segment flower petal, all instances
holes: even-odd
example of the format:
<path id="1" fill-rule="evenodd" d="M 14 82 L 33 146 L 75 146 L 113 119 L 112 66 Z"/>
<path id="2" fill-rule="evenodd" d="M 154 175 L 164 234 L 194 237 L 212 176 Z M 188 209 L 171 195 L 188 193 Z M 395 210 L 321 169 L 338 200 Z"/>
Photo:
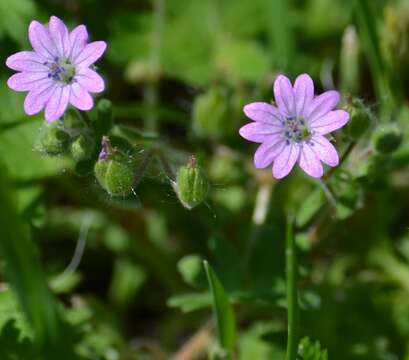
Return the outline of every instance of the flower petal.
<path id="1" fill-rule="evenodd" d="M 28 91 L 37 86 L 37 82 L 47 78 L 47 72 L 22 72 L 13 75 L 8 79 L 7 84 L 12 90 L 19 91 Z"/>
<path id="2" fill-rule="evenodd" d="M 294 95 L 293 88 L 290 81 L 287 77 L 283 75 L 279 75 L 276 79 L 274 83 L 274 90 L 275 100 L 281 113 L 287 116 L 294 116 Z"/>
<path id="3" fill-rule="evenodd" d="M 31 21 L 29 28 L 29 39 L 32 46 L 35 51 L 44 57 L 50 60 L 54 60 L 55 57 L 59 55 L 54 43 L 49 33 L 48 29 L 37 21 Z"/>
<path id="4" fill-rule="evenodd" d="M 275 126 L 270 124 L 258 122 L 254 122 L 246 125 L 240 128 L 239 132 L 241 136 L 247 140 L 255 142 L 260 142 L 260 143 L 265 141 L 272 136 L 278 135 L 283 133 L 283 129 L 282 126 Z"/>
<path id="5" fill-rule="evenodd" d="M 83 50 L 87 44 L 88 38 L 88 33 L 86 28 L 84 25 L 80 25 L 75 28 L 72 31 L 69 35 L 70 45 L 70 51 L 69 58 L 70 58 L 72 62 Z"/>
<path id="6" fill-rule="evenodd" d="M 254 121 L 266 123 L 281 124 L 283 120 L 282 116 L 278 109 L 274 106 L 270 104 L 263 102 L 255 102 L 246 105 L 243 109 L 244 112 L 247 117 Z"/>
<path id="7" fill-rule="evenodd" d="M 313 81 L 308 74 L 302 74 L 297 77 L 294 84 L 294 90 L 295 112 L 298 117 L 304 115 L 304 110 L 310 106 L 312 101 L 314 97 L 314 86 Z"/>
<path id="8" fill-rule="evenodd" d="M 59 54 L 59 56 L 64 58 L 68 55 L 70 48 L 69 33 L 67 28 L 62 20 L 55 16 L 51 16 L 49 23 L 49 32 L 51 37 Z"/>
<path id="9" fill-rule="evenodd" d="M 106 49 L 107 45 L 104 41 L 96 41 L 86 45 L 84 49 L 80 52 L 74 60 L 75 65 L 83 67 L 87 67 L 91 65 L 96 61 L 102 56 Z"/>
<path id="10" fill-rule="evenodd" d="M 255 153 L 254 157 L 254 161 L 255 167 L 260 169 L 265 168 L 271 164 L 277 156 L 283 149 L 285 146 L 285 141 L 280 137 L 276 137 L 271 139 L 271 140 L 260 145 Z"/>
<path id="11" fill-rule="evenodd" d="M 37 71 L 46 71 L 49 69 L 43 64 L 46 60 L 45 58 L 35 52 L 31 51 L 23 51 L 12 55 L 6 59 L 6 65 L 11 69 L 18 71 L 34 72 Z"/>
<path id="12" fill-rule="evenodd" d="M 323 167 L 320 161 L 312 149 L 310 145 L 304 143 L 300 152 L 299 163 L 300 167 L 309 175 L 313 177 L 318 178 L 322 177 L 323 173 Z"/>
<path id="13" fill-rule="evenodd" d="M 336 130 L 344 126 L 349 120 L 349 115 L 347 111 L 341 110 L 335 110 L 330 112 L 316 120 L 311 124 L 311 129 L 316 133 L 324 135 L 331 132 Z"/>
<path id="14" fill-rule="evenodd" d="M 276 179 L 280 179 L 288 175 L 291 170 L 298 159 L 300 151 L 299 146 L 295 144 L 291 144 L 285 145 L 283 149 L 277 156 L 274 161 L 273 168 L 273 175 Z"/>
<path id="15" fill-rule="evenodd" d="M 91 96 L 81 85 L 77 83 L 73 83 L 71 87 L 70 103 L 75 107 L 79 109 L 80 110 L 86 111 L 91 109 L 92 108 L 94 104 L 93 99 Z"/>
<path id="16" fill-rule="evenodd" d="M 339 92 L 331 90 L 323 93 L 315 98 L 311 103 L 309 107 L 305 109 L 305 116 L 311 125 L 315 121 L 335 108 L 338 103 L 340 99 Z"/>
<path id="17" fill-rule="evenodd" d="M 88 91 L 92 93 L 99 93 L 105 90 L 105 84 L 103 78 L 97 73 L 95 71 L 88 68 L 84 68 L 80 69 L 75 78 L 82 87 Z"/>
<path id="18" fill-rule="evenodd" d="M 70 86 L 64 86 L 62 87 L 56 87 L 54 91 L 46 105 L 45 114 L 45 118 L 47 122 L 53 122 L 59 119 L 64 113 L 68 105 L 70 94 Z"/>
<path id="19" fill-rule="evenodd" d="M 339 157 L 337 152 L 335 148 L 327 138 L 318 134 L 314 134 L 311 140 L 312 144 L 312 149 L 318 158 L 326 164 L 333 167 L 339 165 Z"/>
<path id="20" fill-rule="evenodd" d="M 47 82 L 49 83 L 43 82 L 45 83 L 29 92 L 25 99 L 24 104 L 24 109 L 27 115 L 33 115 L 43 110 L 46 104 L 54 92 L 56 85 L 51 81 Z"/>

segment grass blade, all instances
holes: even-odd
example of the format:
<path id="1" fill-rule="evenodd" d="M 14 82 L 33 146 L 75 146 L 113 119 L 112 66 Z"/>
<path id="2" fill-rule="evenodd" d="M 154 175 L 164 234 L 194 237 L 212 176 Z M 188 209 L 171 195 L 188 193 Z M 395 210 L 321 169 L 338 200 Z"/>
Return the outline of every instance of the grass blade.
<path id="1" fill-rule="evenodd" d="M 207 261 L 203 262 L 213 299 L 213 306 L 216 319 L 219 341 L 221 346 L 226 353 L 226 358 L 230 359 L 232 358 L 235 341 L 235 319 L 233 309 L 227 296 L 223 286 L 215 273 Z"/>
<path id="2" fill-rule="evenodd" d="M 380 39 L 378 34 L 377 19 L 376 13 L 374 7 L 370 0 L 355 0 L 355 12 L 361 39 L 371 70 L 377 96 L 381 103 L 382 107 L 383 113 L 387 113 L 391 111 L 395 108 L 395 103 L 391 89 L 389 76 L 387 67 L 384 61 L 379 44 L 380 44 Z"/>
<path id="3" fill-rule="evenodd" d="M 35 334 L 35 341 L 44 351 L 45 359 L 51 359 L 63 355 L 69 356 L 64 345 L 66 341 L 62 333 L 62 324 L 58 316 L 56 303 L 47 287 L 37 250 L 30 238 L 29 227 L 22 222 L 15 206 L 12 188 L 6 176 L 6 169 L 0 164 L 0 222 L 1 226 L 0 247 L 0 255 L 4 259 L 6 276 L 17 295 L 22 309 L 31 323 Z"/>

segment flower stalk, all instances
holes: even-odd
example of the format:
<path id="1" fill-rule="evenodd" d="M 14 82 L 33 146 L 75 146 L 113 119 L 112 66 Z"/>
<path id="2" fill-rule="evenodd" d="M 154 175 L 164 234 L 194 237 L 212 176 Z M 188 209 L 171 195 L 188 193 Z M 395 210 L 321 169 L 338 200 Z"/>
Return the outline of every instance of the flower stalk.
<path id="1" fill-rule="evenodd" d="M 287 297 L 288 319 L 288 330 L 287 349 L 286 360 L 296 360 L 298 343 L 298 316 L 299 312 L 298 303 L 298 290 L 297 286 L 298 278 L 298 267 L 295 244 L 293 232 L 293 223 L 291 218 L 287 219 L 286 234 L 286 265 L 287 287 Z"/>

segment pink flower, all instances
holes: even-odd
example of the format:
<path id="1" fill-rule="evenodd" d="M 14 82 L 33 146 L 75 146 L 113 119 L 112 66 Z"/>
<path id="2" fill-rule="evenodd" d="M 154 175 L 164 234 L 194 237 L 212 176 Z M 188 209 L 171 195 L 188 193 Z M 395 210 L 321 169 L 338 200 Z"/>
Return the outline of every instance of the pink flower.
<path id="1" fill-rule="evenodd" d="M 255 153 L 254 160 L 256 168 L 264 168 L 273 164 L 273 176 L 278 179 L 287 176 L 297 162 L 302 169 L 310 176 L 319 178 L 324 174 L 322 162 L 332 167 L 337 166 L 340 161 L 336 150 L 325 135 L 342 127 L 349 121 L 349 114 L 343 110 L 334 110 L 340 99 L 338 91 L 328 91 L 314 98 L 314 85 L 310 76 L 306 74 L 298 76 L 293 86 L 288 78 L 282 75 L 278 76 L 274 84 L 274 93 L 277 107 L 268 103 L 258 102 L 249 104 L 244 107 L 244 112 L 253 122 L 244 126 L 240 130 L 240 135 L 247 140 L 261 144 Z"/>
<path id="2" fill-rule="evenodd" d="M 92 64 L 100 58 L 106 49 L 107 44 L 103 41 L 88 42 L 88 34 L 85 25 L 77 26 L 73 31 L 69 32 L 66 26 L 59 18 L 52 16 L 47 27 L 36 21 L 32 21 L 29 27 L 29 39 L 34 51 L 22 51 L 11 56 L 5 61 L 8 67 L 19 72 L 8 79 L 8 86 L 15 91 L 28 91 L 24 104 L 25 111 L 29 116 L 41 112 L 45 107 L 45 118 L 49 123 L 57 120 L 63 115 L 69 103 L 80 110 L 89 110 L 93 107 L 94 103 L 90 93 L 98 93 L 103 91 L 105 87 L 104 80 L 92 68 Z"/>

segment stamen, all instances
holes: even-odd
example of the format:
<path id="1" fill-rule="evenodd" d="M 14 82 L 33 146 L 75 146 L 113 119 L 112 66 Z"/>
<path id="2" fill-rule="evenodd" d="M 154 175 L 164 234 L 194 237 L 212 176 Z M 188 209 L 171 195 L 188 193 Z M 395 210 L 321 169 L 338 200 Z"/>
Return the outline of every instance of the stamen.
<path id="1" fill-rule="evenodd" d="M 309 129 L 305 120 L 303 117 L 287 116 L 284 125 L 284 136 L 286 139 L 286 143 L 290 143 L 291 141 L 296 143 L 307 142 L 307 144 L 311 137 L 311 130 Z"/>
<path id="2" fill-rule="evenodd" d="M 55 62 L 50 64 L 51 63 L 46 62 L 45 65 L 48 66 L 50 71 L 47 76 L 52 79 L 56 81 L 61 82 L 64 84 L 70 84 L 74 81 L 75 77 L 75 67 L 66 59 L 62 59 L 62 62 L 58 57 L 54 57 Z"/>

